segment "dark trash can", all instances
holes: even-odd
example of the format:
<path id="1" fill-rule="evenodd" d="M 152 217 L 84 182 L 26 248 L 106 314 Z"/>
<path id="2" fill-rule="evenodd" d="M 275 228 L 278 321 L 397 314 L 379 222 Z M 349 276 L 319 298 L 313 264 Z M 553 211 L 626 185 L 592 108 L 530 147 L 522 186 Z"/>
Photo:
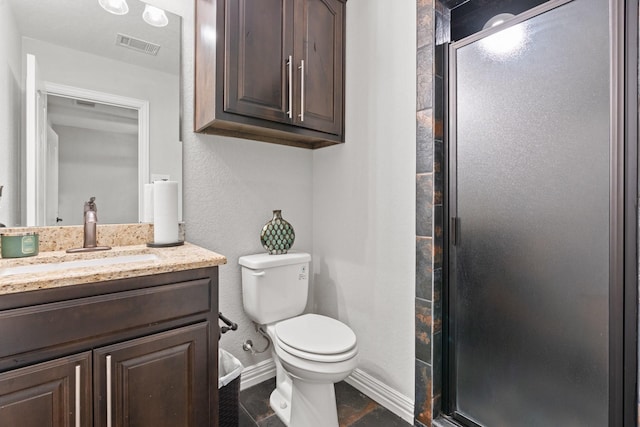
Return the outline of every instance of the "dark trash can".
<path id="1" fill-rule="evenodd" d="M 219 349 L 218 359 L 219 375 L 218 385 L 219 391 L 219 406 L 218 410 L 220 427 L 237 427 L 239 423 L 239 402 L 240 378 L 243 367 L 239 360 L 230 353 L 223 349 Z"/>

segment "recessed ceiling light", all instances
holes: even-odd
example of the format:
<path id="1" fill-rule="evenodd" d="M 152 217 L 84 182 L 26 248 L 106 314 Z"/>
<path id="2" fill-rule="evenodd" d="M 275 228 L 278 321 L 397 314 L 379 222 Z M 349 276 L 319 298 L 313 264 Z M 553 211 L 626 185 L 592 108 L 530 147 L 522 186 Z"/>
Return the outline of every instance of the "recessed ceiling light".
<path id="1" fill-rule="evenodd" d="M 168 19 L 164 11 L 164 10 L 147 4 L 142 15 L 145 22 L 146 22 L 150 25 L 157 27 L 165 27 L 168 23 Z"/>
<path id="2" fill-rule="evenodd" d="M 97 0 L 102 8 L 111 13 L 117 15 L 124 15 L 128 13 L 129 9 L 128 5 L 126 0 Z"/>

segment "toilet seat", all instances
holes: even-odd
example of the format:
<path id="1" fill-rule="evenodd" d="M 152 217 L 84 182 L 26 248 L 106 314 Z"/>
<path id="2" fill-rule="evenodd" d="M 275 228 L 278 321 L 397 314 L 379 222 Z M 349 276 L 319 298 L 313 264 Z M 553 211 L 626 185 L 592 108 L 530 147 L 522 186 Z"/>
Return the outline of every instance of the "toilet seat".
<path id="1" fill-rule="evenodd" d="M 355 356 L 358 352 L 355 335 L 349 327 L 338 320 L 315 314 L 307 314 L 296 317 L 275 324 L 275 330 L 276 344 L 283 350 L 292 355 L 306 360 L 329 363 L 347 360 Z"/>
<path id="2" fill-rule="evenodd" d="M 276 344 L 280 349 L 296 357 L 310 361 L 319 362 L 330 363 L 334 363 L 344 361 L 356 356 L 358 352 L 358 348 L 356 346 L 347 352 L 333 355 L 325 355 L 306 352 L 293 348 L 279 340 Z"/>

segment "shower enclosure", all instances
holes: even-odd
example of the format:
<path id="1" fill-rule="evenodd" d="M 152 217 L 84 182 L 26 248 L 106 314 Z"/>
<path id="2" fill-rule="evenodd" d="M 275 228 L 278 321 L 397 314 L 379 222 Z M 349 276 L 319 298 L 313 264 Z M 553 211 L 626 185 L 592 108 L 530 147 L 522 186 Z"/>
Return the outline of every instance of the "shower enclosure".
<path id="1" fill-rule="evenodd" d="M 625 256 L 635 256 L 635 249 L 624 248 L 632 237 L 635 245 L 635 213 L 625 221 L 625 191 L 635 198 L 636 142 L 624 145 L 633 136 L 625 125 L 623 56 L 624 2 L 601 0 L 551 1 L 514 18 L 499 16 L 492 27 L 452 44 L 449 51 L 449 81 L 448 266 L 448 408 L 454 418 L 468 426 L 623 426 L 623 393 L 633 379 L 625 377 L 625 344 L 624 333 L 625 275 L 634 272 L 636 262 L 625 263 Z"/>

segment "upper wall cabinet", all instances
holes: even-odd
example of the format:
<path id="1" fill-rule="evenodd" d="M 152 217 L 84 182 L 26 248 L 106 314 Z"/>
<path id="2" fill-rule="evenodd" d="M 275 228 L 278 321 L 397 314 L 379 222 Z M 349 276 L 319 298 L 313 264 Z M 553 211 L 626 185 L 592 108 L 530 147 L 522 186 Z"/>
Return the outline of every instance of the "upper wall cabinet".
<path id="1" fill-rule="evenodd" d="M 317 148 L 344 142 L 344 50 L 345 0 L 196 0 L 196 30 L 195 131 L 238 137 L 309 148 Z"/>

